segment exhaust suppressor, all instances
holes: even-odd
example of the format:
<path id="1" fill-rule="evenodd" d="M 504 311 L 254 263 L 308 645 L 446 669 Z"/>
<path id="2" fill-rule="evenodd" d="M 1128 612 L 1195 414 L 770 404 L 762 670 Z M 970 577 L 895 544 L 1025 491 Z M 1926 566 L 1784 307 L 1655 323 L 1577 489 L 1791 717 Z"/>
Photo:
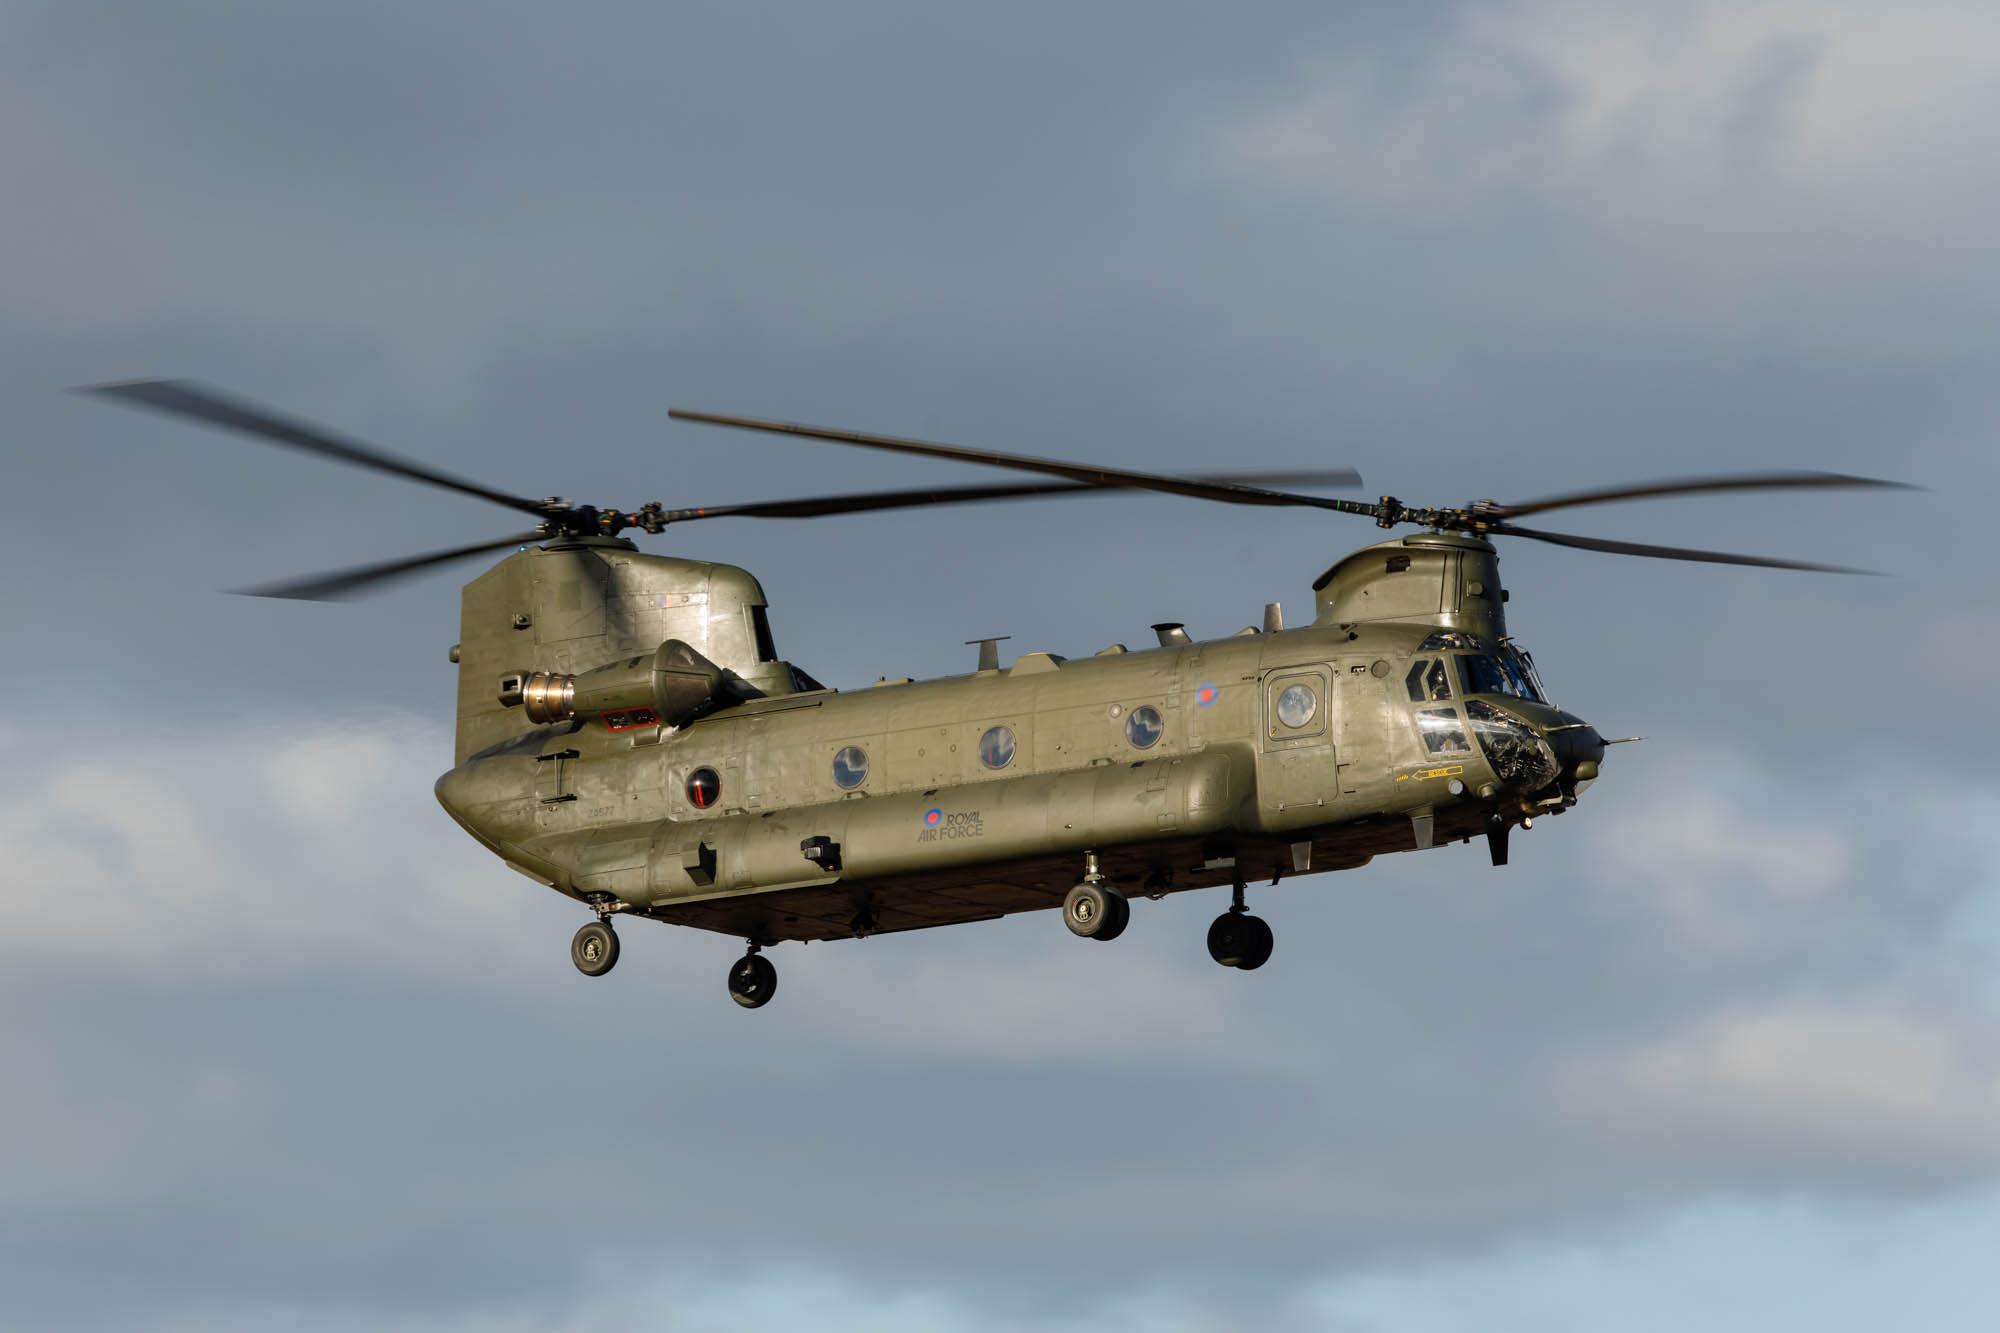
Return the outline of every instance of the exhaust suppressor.
<path id="1" fill-rule="evenodd" d="M 501 682 L 501 701 L 520 704 L 531 722 L 544 724 L 639 709 L 651 709 L 662 722 L 678 728 L 723 704 L 730 696 L 722 669 L 681 640 L 665 640 L 654 653 L 573 675 L 545 672 L 511 676 Z"/>

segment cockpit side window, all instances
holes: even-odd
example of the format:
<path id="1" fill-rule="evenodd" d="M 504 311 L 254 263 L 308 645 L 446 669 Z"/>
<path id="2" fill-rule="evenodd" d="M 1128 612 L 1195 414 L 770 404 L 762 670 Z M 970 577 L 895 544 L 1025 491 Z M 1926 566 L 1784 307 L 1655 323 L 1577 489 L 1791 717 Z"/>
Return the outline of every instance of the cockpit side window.
<path id="1" fill-rule="evenodd" d="M 1418 703 L 1431 702 L 1451 698 L 1451 673 L 1445 670 L 1444 659 L 1440 657 L 1434 659 L 1428 658 L 1411 667 L 1408 682 L 1411 699 Z"/>
<path id="2" fill-rule="evenodd" d="M 1470 748 L 1457 713 L 1453 708 L 1418 710 L 1416 718 L 1427 752 L 1431 755 L 1468 752 Z"/>
<path id="3" fill-rule="evenodd" d="M 1444 673 L 1444 658 L 1431 658 L 1425 657 L 1410 663 L 1410 675 L 1401 680 L 1410 693 L 1410 703 L 1424 703 L 1452 697 L 1452 681 Z"/>
<path id="4" fill-rule="evenodd" d="M 1406 686 L 1410 700 L 1418 702 L 1449 700 L 1453 697 L 1448 674 L 1443 659 L 1423 659 L 1414 663 L 1406 677 Z"/>

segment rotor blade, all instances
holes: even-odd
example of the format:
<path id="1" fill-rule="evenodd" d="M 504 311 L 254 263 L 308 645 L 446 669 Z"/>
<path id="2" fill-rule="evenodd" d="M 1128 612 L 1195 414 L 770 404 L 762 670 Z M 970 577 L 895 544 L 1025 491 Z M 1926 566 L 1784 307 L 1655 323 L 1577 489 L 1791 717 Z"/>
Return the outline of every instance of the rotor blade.
<path id="1" fill-rule="evenodd" d="M 143 380 L 78 387 L 78 391 L 99 395 L 241 432 L 253 437 L 331 459 L 467 494 L 541 517 L 547 512 L 543 503 L 487 488 L 336 436 L 315 426 L 281 417 L 261 407 L 228 398 L 207 387 L 185 380 Z"/>
<path id="2" fill-rule="evenodd" d="M 1494 525 L 1489 530 L 1494 533 L 1522 537 L 1580 549 L 1664 559 L 1859 575 L 1875 575 L 1876 571 L 1848 567 L 1694 549 L 1652 545 L 1526 529 L 1503 523 Z"/>
<path id="3" fill-rule="evenodd" d="M 1095 486 L 1065 481 L 1039 484 L 927 488 L 807 498 L 668 511 L 662 517 L 669 522 L 732 516 L 775 518 L 803 518 L 936 505 L 1099 493 L 1134 489 L 1126 486 Z M 1260 473 L 1198 474 L 1192 479 L 1230 484 L 1337 487 L 1360 484 L 1358 476 L 1350 470 L 1339 470 Z"/>
<path id="4" fill-rule="evenodd" d="M 1137 488 L 1231 503 L 1268 506 L 1301 506 L 1375 515 L 1376 506 L 1233 483 L 1217 482 L 1023 456 L 903 438 L 829 429 L 788 422 L 714 414 L 676 409 L 668 413 L 675 419 L 833 441 L 917 455 L 1015 469 L 1059 477 L 1091 486 Z"/>
<path id="5" fill-rule="evenodd" d="M 302 600 L 338 600 L 374 589 L 375 585 L 416 574 L 436 566 L 510 546 L 522 545 L 545 540 L 545 533 L 530 532 L 463 547 L 366 565 L 283 582 L 236 590 L 239 595 Z"/>
<path id="6" fill-rule="evenodd" d="M 1511 518 L 1561 508 L 1623 500 L 1720 491 L 1852 488 L 1921 489 L 1910 484 L 1828 472 L 1795 471 L 1789 472 L 1715 476 L 1676 479 L 1546 497 L 1542 499 L 1497 507 L 1498 515 Z"/>

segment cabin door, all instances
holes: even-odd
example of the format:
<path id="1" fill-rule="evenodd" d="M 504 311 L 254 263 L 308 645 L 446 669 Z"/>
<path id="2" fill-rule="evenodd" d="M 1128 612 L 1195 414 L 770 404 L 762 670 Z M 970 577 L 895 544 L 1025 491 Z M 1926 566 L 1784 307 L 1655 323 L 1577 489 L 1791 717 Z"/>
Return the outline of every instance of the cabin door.
<path id="1" fill-rule="evenodd" d="M 1306 806 L 1324 808 L 1335 804 L 1338 792 L 1335 738 L 1337 734 L 1336 705 L 1328 667 L 1307 665 L 1276 668 L 1265 673 L 1261 682 L 1261 716 L 1258 776 L 1260 802 L 1266 810 L 1279 811 Z"/>

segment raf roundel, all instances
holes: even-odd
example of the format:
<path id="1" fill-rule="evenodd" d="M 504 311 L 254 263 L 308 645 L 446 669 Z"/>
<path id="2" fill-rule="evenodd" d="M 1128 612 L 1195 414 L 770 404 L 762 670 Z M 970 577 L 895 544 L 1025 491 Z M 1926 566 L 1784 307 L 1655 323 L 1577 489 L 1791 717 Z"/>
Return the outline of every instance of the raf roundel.
<path id="1" fill-rule="evenodd" d="M 1219 694 L 1218 687 L 1212 683 L 1204 683 L 1198 687 L 1196 696 L 1199 706 L 1206 708 L 1212 705 L 1216 700 Z"/>
<path id="2" fill-rule="evenodd" d="M 934 828 L 940 825 L 942 818 L 942 813 L 940 809 L 934 808 L 926 812 L 924 819 L 926 826 Z"/>

